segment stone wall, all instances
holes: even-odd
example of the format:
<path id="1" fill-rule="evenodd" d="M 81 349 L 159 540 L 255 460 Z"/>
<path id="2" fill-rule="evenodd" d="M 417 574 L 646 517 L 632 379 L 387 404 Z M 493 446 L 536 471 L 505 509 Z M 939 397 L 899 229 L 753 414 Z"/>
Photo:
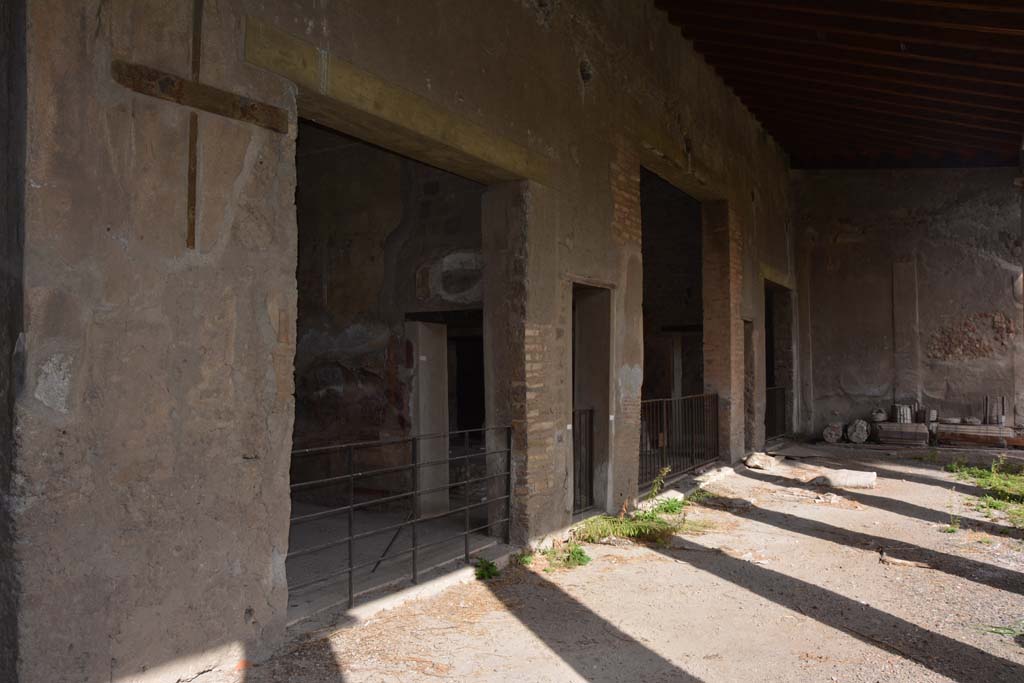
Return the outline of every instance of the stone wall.
<path id="1" fill-rule="evenodd" d="M 22 330 L 23 191 L 24 187 L 26 85 L 24 55 L 25 9 L 23 1 L 16 0 L 0 4 L 0 41 L 5 47 L 0 53 L 0 228 L 3 232 L 0 236 L 0 680 L 15 681 L 16 675 L 18 612 L 18 577 L 15 564 L 18 551 L 15 545 L 12 512 L 15 499 L 11 494 L 15 442 L 14 427 L 14 402 L 21 385 L 22 357 L 18 343 Z"/>
<path id="2" fill-rule="evenodd" d="M 819 431 L 827 422 L 865 417 L 875 406 L 888 409 L 891 403 L 919 401 L 947 416 L 982 415 L 985 395 L 1006 397 L 1009 423 L 1013 421 L 1014 396 L 1018 423 L 1024 418 L 1020 372 L 1021 326 L 1021 233 L 1019 195 L 1013 185 L 1016 169 L 950 169 L 864 172 L 802 172 L 794 175 L 795 221 L 802 232 L 812 314 L 805 347 L 813 366 L 813 431 Z"/>
<path id="3" fill-rule="evenodd" d="M 569 524 L 570 312 L 573 281 L 612 290 L 609 429 L 612 448 L 606 504 L 613 508 L 635 496 L 643 354 L 639 182 L 641 163 L 704 203 L 705 386 L 720 394 L 723 456 L 736 457 L 743 445 L 743 314 L 762 325 L 758 293 L 765 268 L 790 279 L 787 166 L 782 152 L 695 51 L 649 2 L 502 0 L 481 13 L 473 0 L 413 3 L 372 0 L 278 3 L 225 0 L 205 3 L 200 81 L 286 109 L 292 128 L 287 135 L 199 112 L 197 248 L 186 248 L 188 109 L 137 94 L 114 83 L 109 72 L 113 57 L 187 76 L 192 3 L 31 0 L 28 5 L 29 81 L 25 240 L 26 385 L 15 406 L 19 437 L 12 493 L 21 581 L 19 675 L 24 680 L 174 680 L 262 655 L 283 637 L 296 329 L 295 137 L 298 116 L 344 119 L 367 138 L 493 185 L 484 195 L 483 253 L 494 252 L 500 267 L 484 275 L 485 339 L 495 354 L 488 419 L 514 426 L 514 539 L 535 540 Z M 296 52 L 261 50 L 255 20 Z"/>

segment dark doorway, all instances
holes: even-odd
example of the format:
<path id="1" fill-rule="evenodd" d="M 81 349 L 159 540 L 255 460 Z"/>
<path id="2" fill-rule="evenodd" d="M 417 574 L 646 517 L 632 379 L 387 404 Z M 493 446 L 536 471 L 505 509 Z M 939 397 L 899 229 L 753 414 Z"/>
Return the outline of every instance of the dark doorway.
<path id="1" fill-rule="evenodd" d="M 749 453 L 754 450 L 755 429 L 756 425 L 755 410 L 755 399 L 756 375 L 755 368 L 754 327 L 753 322 L 745 320 L 743 324 L 744 332 L 744 406 L 745 420 L 744 439 L 745 451 Z"/>
<path id="2" fill-rule="evenodd" d="M 577 284 L 573 286 L 572 301 L 573 338 L 572 345 L 572 376 L 573 398 L 572 404 L 573 454 L 573 513 L 579 513 L 594 507 L 604 507 L 607 498 L 609 437 L 610 290 Z"/>
<path id="3" fill-rule="evenodd" d="M 399 586 L 494 546 L 507 530 L 507 507 L 498 516 L 487 515 L 498 503 L 507 506 L 511 438 L 507 427 L 485 427 L 482 211 L 484 185 L 303 120 L 296 142 L 298 250 L 298 311 L 295 371 L 295 415 L 291 472 L 292 514 L 286 570 L 289 588 L 289 619 L 296 620 L 386 586 Z"/>
<path id="4" fill-rule="evenodd" d="M 641 429 L 637 476 L 638 486 L 643 490 L 659 477 L 676 478 L 718 456 L 717 397 L 704 393 L 703 311 L 703 239 L 702 208 L 699 202 L 654 173 L 641 169 L 641 215 L 643 275 L 643 382 L 641 396 Z"/>
<path id="5" fill-rule="evenodd" d="M 449 372 L 451 380 L 449 386 L 450 424 L 452 431 L 477 429 L 483 426 L 485 421 L 484 360 L 483 340 L 482 336 L 453 337 L 449 331 Z"/>
<path id="6" fill-rule="evenodd" d="M 643 400 L 674 399 L 703 393 L 703 336 L 702 237 L 701 207 L 699 202 L 655 174 L 642 168 L 641 190 L 643 285 L 644 364 Z"/>
<path id="7" fill-rule="evenodd" d="M 794 363 L 792 334 L 793 326 L 793 315 L 792 292 L 785 287 L 766 281 L 764 294 L 765 310 L 764 324 L 765 330 L 765 438 L 770 439 L 786 435 L 792 431 L 792 411 L 790 407 L 792 400 Z"/>

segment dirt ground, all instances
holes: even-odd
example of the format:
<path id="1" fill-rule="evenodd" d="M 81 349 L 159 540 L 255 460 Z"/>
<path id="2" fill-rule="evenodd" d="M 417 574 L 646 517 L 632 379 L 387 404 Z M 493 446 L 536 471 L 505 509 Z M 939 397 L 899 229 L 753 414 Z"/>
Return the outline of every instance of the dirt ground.
<path id="1" fill-rule="evenodd" d="M 1024 682 L 1024 534 L 1002 520 L 975 513 L 968 503 L 980 491 L 942 471 L 940 463 L 896 457 L 877 451 L 800 447 L 798 454 L 820 456 L 786 461 L 769 472 L 743 468 L 707 486 L 714 497 L 689 509 L 690 518 L 712 522 L 713 530 L 698 536 L 675 537 L 669 547 L 587 545 L 592 562 L 581 568 L 544 572 L 540 566 L 509 568 L 496 580 L 455 587 L 434 598 L 412 602 L 280 656 L 245 673 L 245 683 L 318 683 L 388 681 L 895 681 Z M 876 489 L 835 491 L 802 483 L 819 467 L 870 469 L 879 473 Z"/>

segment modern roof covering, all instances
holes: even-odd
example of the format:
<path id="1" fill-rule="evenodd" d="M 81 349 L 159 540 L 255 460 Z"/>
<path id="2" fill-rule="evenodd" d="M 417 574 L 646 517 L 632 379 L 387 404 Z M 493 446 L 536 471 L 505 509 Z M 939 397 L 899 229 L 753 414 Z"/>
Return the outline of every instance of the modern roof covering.
<path id="1" fill-rule="evenodd" d="M 1017 166 L 1024 133 L 1024 0 L 654 0 L 791 156 L 794 167 L 819 168 L 966 166 Z"/>

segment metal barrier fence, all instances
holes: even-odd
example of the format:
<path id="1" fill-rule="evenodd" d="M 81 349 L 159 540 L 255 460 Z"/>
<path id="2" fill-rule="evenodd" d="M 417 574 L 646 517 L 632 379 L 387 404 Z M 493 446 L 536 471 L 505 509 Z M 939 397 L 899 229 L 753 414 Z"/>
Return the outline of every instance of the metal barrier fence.
<path id="1" fill-rule="evenodd" d="M 767 387 L 766 392 L 765 417 L 765 438 L 769 439 L 789 433 L 787 417 L 787 393 L 785 387 L 779 386 L 777 387 Z"/>
<path id="2" fill-rule="evenodd" d="M 289 577 L 290 592 L 347 576 L 349 608 L 355 603 L 355 573 L 370 566 L 373 573 L 381 563 L 411 554 L 413 584 L 418 582 L 420 551 L 463 538 L 463 549 L 446 560 L 456 560 L 461 555 L 469 563 L 471 535 L 481 532 L 503 536 L 506 544 L 509 540 L 511 476 L 511 427 L 495 427 L 389 440 L 363 442 L 295 450 L 292 454 L 292 496 L 291 539 L 297 539 L 297 526 L 323 520 L 340 518 L 339 529 L 327 525 L 325 534 L 335 536 L 298 548 L 289 547 L 288 560 L 348 548 L 342 567 L 332 566 L 318 575 L 293 583 Z M 360 556 L 360 542 L 372 547 L 390 537 L 382 553 L 364 561 Z M 423 538 L 421 533 L 429 523 L 447 521 L 445 535 Z M 412 538 L 408 548 L 394 549 L 396 539 L 407 528 Z M 405 521 L 380 525 L 361 531 L 356 528 L 372 521 L 401 518 Z M 456 518 L 460 530 L 448 533 L 453 527 L 448 518 Z"/>
<path id="3" fill-rule="evenodd" d="M 593 444 L 593 409 L 578 409 L 573 411 L 573 481 L 574 485 L 573 498 L 573 513 L 578 513 L 590 508 L 594 505 L 593 484 L 594 479 Z"/>
<path id="4" fill-rule="evenodd" d="M 704 394 L 672 399 L 645 400 L 641 402 L 641 437 L 638 482 L 641 488 L 650 485 L 664 467 L 671 467 L 671 476 L 678 475 L 719 459 L 718 408 L 718 396 L 714 394 Z"/>

